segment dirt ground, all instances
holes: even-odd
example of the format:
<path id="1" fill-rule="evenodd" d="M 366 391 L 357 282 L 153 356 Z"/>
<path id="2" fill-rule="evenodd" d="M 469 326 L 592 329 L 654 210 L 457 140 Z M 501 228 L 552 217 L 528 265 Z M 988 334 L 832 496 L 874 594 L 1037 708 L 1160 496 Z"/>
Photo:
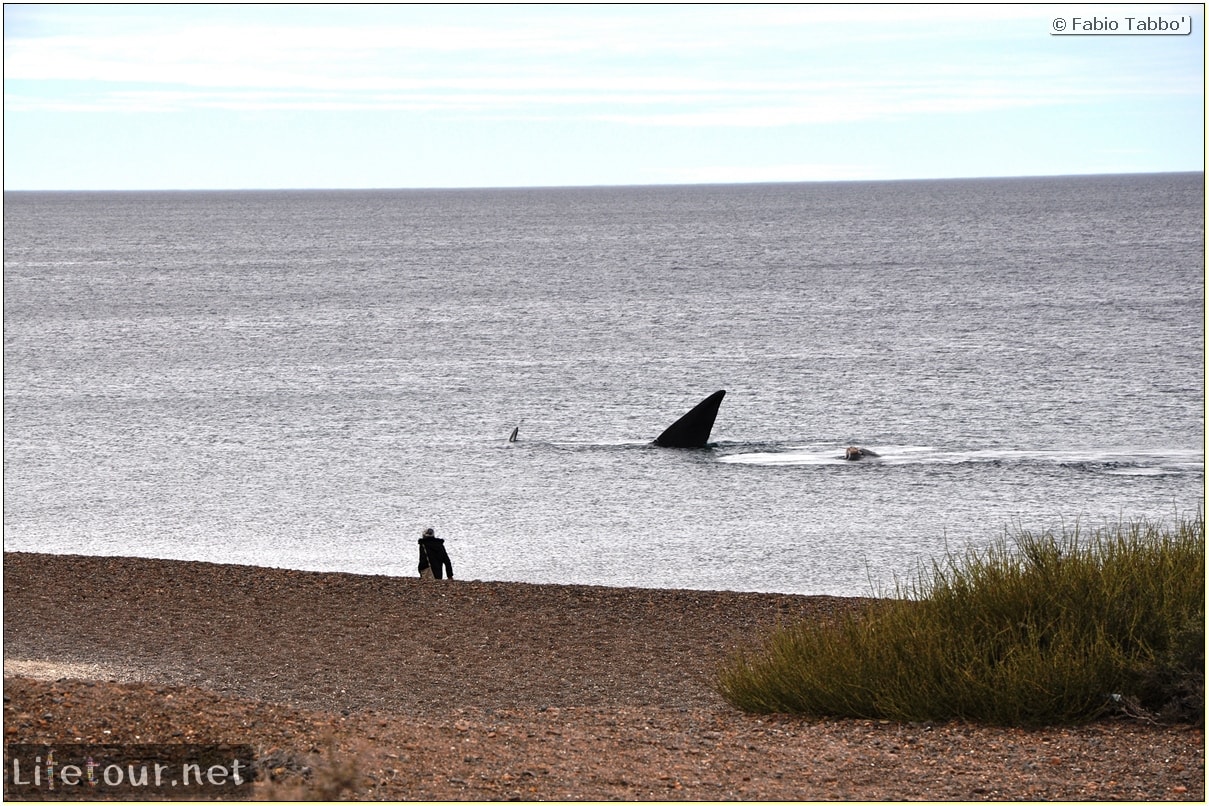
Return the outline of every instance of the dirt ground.
<path id="1" fill-rule="evenodd" d="M 868 599 L 421 580 L 155 560 L 6 553 L 4 561 L 5 744 L 104 743 L 244 744 L 253 747 L 263 770 L 253 793 L 259 798 L 335 797 L 394 800 L 1205 800 L 1204 731 L 1117 718 L 1082 727 L 1027 730 L 954 723 L 912 723 L 747 715 L 729 707 L 711 687 L 715 669 L 736 647 L 749 645 L 780 619 L 825 618 L 869 604 Z"/>

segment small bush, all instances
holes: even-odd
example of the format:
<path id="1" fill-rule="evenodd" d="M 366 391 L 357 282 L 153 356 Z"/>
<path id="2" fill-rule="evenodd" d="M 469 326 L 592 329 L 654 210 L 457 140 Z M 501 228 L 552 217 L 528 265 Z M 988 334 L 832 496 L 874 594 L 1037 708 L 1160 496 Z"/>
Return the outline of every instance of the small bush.
<path id="1" fill-rule="evenodd" d="M 279 750 L 260 757 L 255 799 L 259 801 L 311 801 L 332 802 L 342 800 L 357 800 L 364 783 L 360 760 L 361 748 L 355 747 L 352 754 L 340 752 L 335 736 L 326 733 L 322 739 L 322 749 L 316 748 L 308 754 Z"/>
<path id="2" fill-rule="evenodd" d="M 1078 723 L 1119 711 L 1195 721 L 1203 719 L 1204 643 L 1204 519 L 1200 514 L 1169 529 L 1143 520 L 1100 529 L 1087 538 L 1078 529 L 1058 535 L 1023 532 L 984 551 L 946 557 L 915 581 L 863 612 L 825 624 L 801 623 L 776 630 L 759 648 L 734 655 L 718 672 L 717 689 L 735 706 L 750 712 L 780 712 L 915 721 L 957 719 L 1015 725 Z"/>

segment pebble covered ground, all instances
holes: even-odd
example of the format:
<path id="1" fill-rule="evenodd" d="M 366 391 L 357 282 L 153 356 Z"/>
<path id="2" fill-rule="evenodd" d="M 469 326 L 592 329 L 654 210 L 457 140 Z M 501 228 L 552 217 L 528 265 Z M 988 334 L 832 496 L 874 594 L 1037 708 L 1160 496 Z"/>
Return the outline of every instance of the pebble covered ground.
<path id="1" fill-rule="evenodd" d="M 710 686 L 718 663 L 781 619 L 824 618 L 869 604 L 868 599 L 421 580 L 155 560 L 6 553 L 4 563 L 5 740 L 12 743 L 224 743 L 252 745 L 264 768 L 255 792 L 266 799 L 314 796 L 398 800 L 722 800 L 1205 800 L 1203 729 L 1121 718 L 1078 727 L 1029 730 L 950 723 L 924 724 L 748 715 L 730 708 Z"/>

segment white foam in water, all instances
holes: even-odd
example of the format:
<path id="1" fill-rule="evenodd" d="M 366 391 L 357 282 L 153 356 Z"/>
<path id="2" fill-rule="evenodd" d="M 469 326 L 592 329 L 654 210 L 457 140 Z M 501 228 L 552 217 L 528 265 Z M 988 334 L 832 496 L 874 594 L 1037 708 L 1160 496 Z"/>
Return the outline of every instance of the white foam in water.
<path id="1" fill-rule="evenodd" d="M 1118 450 L 1084 451 L 989 449 L 961 451 L 943 451 L 932 447 L 903 445 L 871 448 L 880 456 L 859 460 L 859 464 L 904 465 L 947 465 L 987 463 L 1037 463 L 1099 469 L 1103 472 L 1121 475 L 1156 475 L 1184 471 L 1195 471 L 1203 467 L 1203 453 L 1189 450 Z M 730 454 L 719 458 L 722 463 L 776 466 L 817 466 L 855 463 L 845 459 L 842 449 L 807 446 L 793 446 L 781 451 L 766 451 Z"/>

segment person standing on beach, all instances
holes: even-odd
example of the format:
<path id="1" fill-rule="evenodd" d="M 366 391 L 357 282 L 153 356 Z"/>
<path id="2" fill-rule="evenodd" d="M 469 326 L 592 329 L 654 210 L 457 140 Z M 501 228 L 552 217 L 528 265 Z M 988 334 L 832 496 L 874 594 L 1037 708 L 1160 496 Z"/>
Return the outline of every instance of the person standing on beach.
<path id="1" fill-rule="evenodd" d="M 454 576 L 450 559 L 444 547 L 444 540 L 435 537 L 434 529 L 430 527 L 424 530 L 419 541 L 419 571 L 421 579 L 442 579 L 442 567 L 444 568 L 447 578 L 452 580 Z"/>

